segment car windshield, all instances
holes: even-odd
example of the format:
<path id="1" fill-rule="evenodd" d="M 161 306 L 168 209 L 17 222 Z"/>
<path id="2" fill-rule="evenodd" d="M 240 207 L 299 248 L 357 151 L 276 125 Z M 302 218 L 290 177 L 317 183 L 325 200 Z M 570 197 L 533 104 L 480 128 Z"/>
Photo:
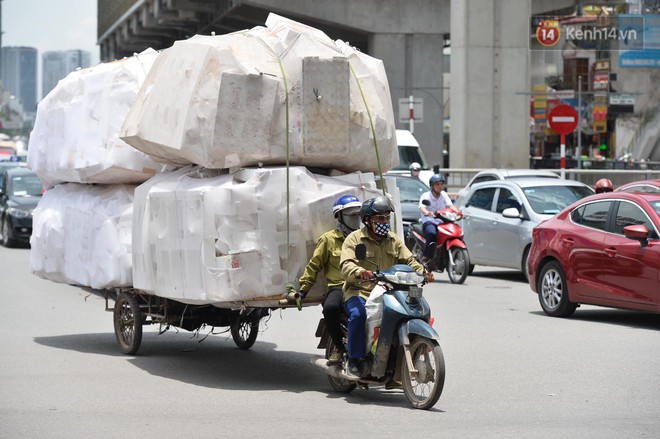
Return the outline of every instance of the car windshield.
<path id="1" fill-rule="evenodd" d="M 582 186 L 560 186 L 551 185 L 547 186 L 529 187 L 522 189 L 532 208 L 536 213 L 550 215 L 556 214 L 569 205 L 578 200 L 593 193 L 588 187 Z"/>
<path id="2" fill-rule="evenodd" d="M 428 186 L 419 180 L 413 178 L 407 179 L 401 178 L 397 178 L 397 186 L 400 192 L 400 202 L 419 202 L 421 195 L 429 190 Z"/>
<path id="3" fill-rule="evenodd" d="M 416 146 L 412 146 L 398 145 L 400 162 L 399 165 L 393 168 L 395 170 L 408 170 L 410 165 L 414 162 L 419 163 L 423 169 L 429 169 L 421 148 Z"/>
<path id="4" fill-rule="evenodd" d="M 22 175 L 11 177 L 10 190 L 11 195 L 15 197 L 24 197 L 41 196 L 43 192 L 43 186 L 41 181 L 37 175 Z"/>

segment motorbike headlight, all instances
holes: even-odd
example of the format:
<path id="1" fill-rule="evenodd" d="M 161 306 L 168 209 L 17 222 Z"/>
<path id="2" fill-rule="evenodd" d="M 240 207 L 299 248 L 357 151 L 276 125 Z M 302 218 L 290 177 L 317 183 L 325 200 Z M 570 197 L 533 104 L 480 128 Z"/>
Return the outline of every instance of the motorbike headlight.
<path id="1" fill-rule="evenodd" d="M 416 272 L 411 272 L 397 271 L 391 274 L 386 274 L 385 277 L 388 281 L 395 284 L 408 285 L 418 285 L 424 281 L 424 276 Z"/>
<path id="2" fill-rule="evenodd" d="M 32 214 L 31 210 L 25 210 L 11 207 L 7 209 L 7 212 L 12 216 L 16 218 L 26 218 L 31 216 Z"/>

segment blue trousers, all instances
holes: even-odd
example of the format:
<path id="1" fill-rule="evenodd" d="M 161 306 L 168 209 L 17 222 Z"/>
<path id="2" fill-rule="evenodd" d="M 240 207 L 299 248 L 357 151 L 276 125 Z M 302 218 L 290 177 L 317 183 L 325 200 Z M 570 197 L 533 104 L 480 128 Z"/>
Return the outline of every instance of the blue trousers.
<path id="1" fill-rule="evenodd" d="M 423 224 L 423 233 L 426 240 L 426 245 L 424 249 L 424 253 L 426 254 L 426 250 L 431 242 L 436 242 L 437 238 L 437 225 L 430 221 Z"/>
<path id="2" fill-rule="evenodd" d="M 346 301 L 344 305 L 345 310 L 348 316 L 348 355 L 349 359 L 360 359 L 366 357 L 365 326 L 366 322 L 366 311 L 365 306 L 366 300 L 358 296 L 353 296 Z"/>

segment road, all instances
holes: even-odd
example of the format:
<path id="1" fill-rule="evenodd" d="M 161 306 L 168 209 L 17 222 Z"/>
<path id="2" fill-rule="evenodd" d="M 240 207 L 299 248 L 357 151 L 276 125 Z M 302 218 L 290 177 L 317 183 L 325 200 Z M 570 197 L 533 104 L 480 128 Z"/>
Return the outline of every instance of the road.
<path id="1" fill-rule="evenodd" d="M 257 438 L 377 437 L 382 438 L 660 438 L 660 319 L 657 315 L 582 306 L 571 319 L 547 318 L 519 272 L 477 268 L 464 285 L 451 285 L 445 273 L 424 290 L 435 314 L 435 327 L 442 337 L 447 369 L 445 391 L 436 406 L 428 411 L 411 410 L 401 390 L 357 390 L 349 395 L 334 394 L 323 375 L 309 361 L 318 354 L 314 334 L 321 308 L 276 310 L 261 326 L 262 332 L 251 351 L 239 351 L 226 333 L 209 337 L 171 330 L 159 336 L 157 327 L 148 327 L 137 356 L 119 354 L 113 331 L 112 316 L 102 299 L 79 288 L 41 279 L 29 273 L 29 249 L 0 249 L 1 284 L 0 329 L 0 438 L 116 438 L 120 437 Z"/>

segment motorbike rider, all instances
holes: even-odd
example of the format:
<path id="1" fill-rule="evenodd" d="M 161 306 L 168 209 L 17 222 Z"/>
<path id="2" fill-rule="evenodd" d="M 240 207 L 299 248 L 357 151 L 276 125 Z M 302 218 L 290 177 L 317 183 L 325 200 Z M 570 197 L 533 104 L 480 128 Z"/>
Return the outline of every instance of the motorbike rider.
<path id="1" fill-rule="evenodd" d="M 419 179 L 420 179 L 421 165 L 417 162 L 413 162 L 409 167 L 410 172 L 412 177 Z"/>
<path id="2" fill-rule="evenodd" d="M 423 227 L 423 233 L 426 240 L 426 245 L 425 252 L 430 243 L 435 242 L 437 238 L 437 225 L 444 222 L 439 218 L 435 218 L 435 213 L 439 210 L 449 208 L 461 216 L 461 212 L 453 204 L 449 196 L 444 189 L 445 179 L 441 174 L 434 174 L 429 180 L 430 191 L 423 193 L 420 197 L 419 204 L 419 208 L 421 215 L 421 220 Z M 428 200 L 430 203 L 429 207 L 423 204 L 423 200 Z"/>
<path id="3" fill-rule="evenodd" d="M 315 283 L 320 272 L 325 273 L 327 292 L 323 298 L 322 311 L 327 330 L 332 339 L 337 350 L 331 354 L 328 360 L 329 365 L 341 362 L 344 348 L 343 343 L 343 338 L 340 325 L 340 312 L 342 305 L 342 289 L 344 281 L 340 271 L 340 257 L 342 245 L 346 236 L 360 227 L 360 218 L 359 213 L 362 204 L 358 198 L 352 195 L 345 195 L 338 198 L 335 202 L 332 210 L 337 222 L 335 229 L 326 232 L 318 239 L 316 247 L 311 258 L 306 266 L 302 275 L 299 279 L 300 294 L 303 299 Z"/>
<path id="4" fill-rule="evenodd" d="M 373 278 L 374 264 L 382 268 L 386 268 L 396 264 L 408 264 L 418 272 L 424 274 L 430 283 L 433 279 L 433 273 L 424 273 L 424 268 L 415 258 L 398 235 L 390 231 L 391 212 L 394 210 L 388 198 L 383 195 L 364 201 L 360 210 L 360 218 L 365 226 L 348 235 L 342 247 L 341 256 L 341 274 L 345 281 L 343 289 L 344 307 L 348 317 L 348 364 L 345 373 L 352 378 L 360 378 L 359 360 L 366 358 L 365 326 L 366 320 L 365 303 L 372 289 L 376 286 L 375 282 L 368 281 Z M 367 250 L 367 261 L 358 260 L 355 253 L 356 246 L 361 243 L 365 243 Z"/>
<path id="5" fill-rule="evenodd" d="M 613 186 L 612 182 L 608 179 L 606 178 L 602 178 L 597 181 L 595 186 L 594 187 L 595 192 L 597 193 L 601 193 L 612 192 L 613 190 Z"/>

